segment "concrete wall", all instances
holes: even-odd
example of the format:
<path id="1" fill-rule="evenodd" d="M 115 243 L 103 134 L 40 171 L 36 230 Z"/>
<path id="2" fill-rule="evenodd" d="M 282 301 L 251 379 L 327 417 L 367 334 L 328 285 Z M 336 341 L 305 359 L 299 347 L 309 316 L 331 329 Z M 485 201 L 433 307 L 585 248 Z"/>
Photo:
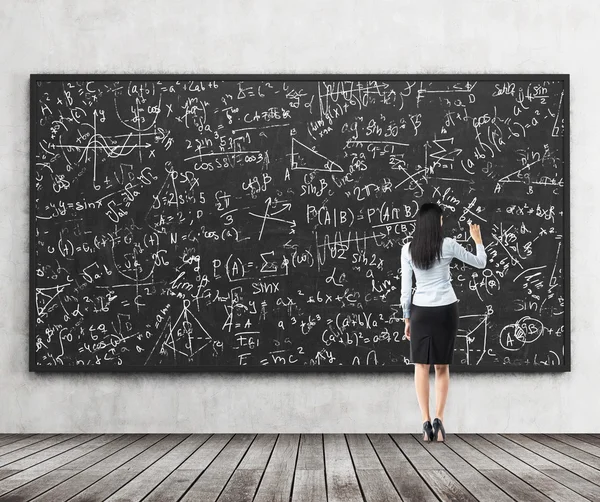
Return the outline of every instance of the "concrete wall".
<path id="1" fill-rule="evenodd" d="M 486 72 L 571 73 L 572 373 L 560 374 L 453 374 L 445 422 L 448 431 L 507 431 L 600 432 L 600 401 L 598 394 L 600 327 L 598 226 L 600 186 L 597 164 L 600 73 L 598 63 L 600 3 L 583 0 L 508 1 L 504 0 L 403 1 L 305 0 L 296 3 L 283 0 L 192 1 L 172 0 L 2 0 L 0 7 L 0 245 L 0 432 L 418 432 L 421 422 L 411 374 L 120 374 L 37 374 L 28 372 L 29 73 L 122 73 L 141 72 L 171 73 L 297 73 L 330 72 L 355 73 Z"/>

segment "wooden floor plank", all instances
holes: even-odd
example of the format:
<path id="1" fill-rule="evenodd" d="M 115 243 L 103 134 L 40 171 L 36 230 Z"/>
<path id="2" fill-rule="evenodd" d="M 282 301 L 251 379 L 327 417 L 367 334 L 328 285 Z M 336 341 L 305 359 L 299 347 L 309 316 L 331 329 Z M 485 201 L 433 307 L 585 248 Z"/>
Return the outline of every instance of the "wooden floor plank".
<path id="1" fill-rule="evenodd" d="M 369 502 L 402 502 L 399 495 L 384 469 L 358 469 L 357 467 L 356 472 L 361 488 L 365 500 Z"/>
<path id="2" fill-rule="evenodd" d="M 511 472 L 505 469 L 483 469 L 479 471 L 512 497 L 519 502 L 549 502 L 552 500 L 547 497 Z"/>
<path id="3" fill-rule="evenodd" d="M 277 434 L 261 434 L 256 437 L 219 497 L 216 502 L 251 502 L 253 499 L 269 459 L 272 453 L 277 438 Z"/>
<path id="4" fill-rule="evenodd" d="M 513 442 L 508 438 L 498 434 L 479 434 L 479 436 L 485 439 L 503 450 L 510 455 L 535 468 L 539 469 L 556 467 L 557 466 L 544 457 Z"/>
<path id="5" fill-rule="evenodd" d="M 257 434 L 236 434 L 226 446 L 193 484 L 181 500 L 181 502 L 193 502 L 199 500 L 210 502 L 216 501 L 226 485 L 234 471 L 249 448 Z"/>
<path id="6" fill-rule="evenodd" d="M 225 488 L 217 500 L 217 502 L 252 502 L 258 486 L 262 477 L 264 471 L 257 469 L 236 469 L 227 484 Z"/>
<path id="7" fill-rule="evenodd" d="M 383 466 L 380 461 L 378 456 L 366 434 L 345 434 L 346 438 L 355 470 L 362 469 L 377 469 L 382 470 Z"/>
<path id="8" fill-rule="evenodd" d="M 330 434 L 323 435 L 324 442 L 325 472 L 328 502 L 361 502 L 365 499 L 363 499 L 358 480 L 352 461 L 346 438 L 343 434 Z"/>
<path id="9" fill-rule="evenodd" d="M 545 434 L 551 438 L 563 442 L 569 445 L 584 451 L 600 459 L 600 446 L 593 445 L 587 442 L 581 440 L 577 438 L 574 438 L 569 435 L 565 434 Z"/>
<path id="10" fill-rule="evenodd" d="M 600 500 L 600 487 L 590 482 L 564 467 L 533 451 L 515 441 L 510 439 L 510 435 L 504 436 L 493 435 L 488 439 L 485 435 L 481 435 L 484 437 L 514 456 L 520 459 L 583 496 L 591 500 Z"/>
<path id="11" fill-rule="evenodd" d="M 446 443 L 437 443 L 426 449 L 441 465 L 479 501 L 486 502 L 512 502 L 514 500 L 450 448 L 447 443 L 456 441 L 456 436 L 446 436 Z M 418 438 L 413 434 L 418 443 Z"/>
<path id="12" fill-rule="evenodd" d="M 4 460 L 5 456 L 23 449 L 28 448 L 29 453 L 28 454 L 36 452 L 35 445 L 37 444 L 42 446 L 37 450 L 44 448 L 52 438 L 57 438 L 57 434 L 36 434 L 10 443 L 0 447 L 0 467 L 5 465 Z M 58 439 L 54 439 L 54 443 L 49 444 L 55 444 Z M 61 439 L 65 440 L 66 438 Z"/>
<path id="13" fill-rule="evenodd" d="M 298 455 L 293 483 L 292 502 L 320 502 L 327 499 L 324 463 L 324 453 L 323 438 L 322 434 L 301 434 L 300 439 Z"/>
<path id="14" fill-rule="evenodd" d="M 0 447 L 28 438 L 32 436 L 32 434 L 4 434 L 0 439 Z"/>
<path id="15" fill-rule="evenodd" d="M 165 455 L 105 500 L 105 502 L 128 502 L 141 500 L 145 497 L 162 482 L 165 478 L 191 455 L 207 440 L 209 436 L 204 434 L 191 434 Z"/>
<path id="16" fill-rule="evenodd" d="M 576 439 L 587 442 L 592 445 L 600 447 L 600 438 L 598 438 L 590 434 L 589 434 L 573 433 L 575 434 L 570 434 L 568 435 Z"/>
<path id="17" fill-rule="evenodd" d="M 460 434 L 461 438 L 473 446 L 478 449 L 513 473 L 540 493 L 557 502 L 589 502 L 583 497 L 540 471 L 539 471 L 495 445 L 489 441 L 478 435 Z"/>
<path id="18" fill-rule="evenodd" d="M 240 470 L 245 469 L 250 470 L 264 470 L 272 454 L 278 435 L 276 434 L 260 434 L 253 442 L 237 469 Z"/>
<path id="19" fill-rule="evenodd" d="M 562 467 L 557 467 L 555 468 L 545 468 L 541 470 L 549 476 L 559 481 L 587 499 L 591 501 L 600 501 L 600 487 L 582 478 L 571 471 L 563 469 Z"/>
<path id="20" fill-rule="evenodd" d="M 280 434 L 277 439 L 275 446 L 257 490 L 254 502 L 289 502 L 292 491 L 295 467 L 298 452 L 300 436 L 299 434 Z"/>
<path id="21" fill-rule="evenodd" d="M 55 487 L 61 483 L 83 471 L 89 467 L 111 455 L 144 436 L 142 435 L 125 434 L 116 439 L 69 463 L 60 468 L 33 480 L 17 489 L 8 493 L 7 497 L 0 497 L 0 502 L 4 502 L 10 500 L 30 500 Z"/>
<path id="22" fill-rule="evenodd" d="M 426 451 L 423 448 L 410 434 L 392 434 L 391 436 L 405 456 L 418 471 L 428 469 L 443 470 L 442 465 Z M 427 446 L 432 446 L 432 444 L 428 444 Z"/>
<path id="23" fill-rule="evenodd" d="M 426 469 L 422 471 L 422 476 L 432 489 L 443 502 L 477 502 L 474 496 L 466 490 L 449 472 L 444 469 Z"/>
<path id="24" fill-rule="evenodd" d="M 65 452 L 33 466 L 20 471 L 16 474 L 0 481 L 0 495 L 3 495 L 43 476 L 57 469 L 118 438 L 121 435 L 103 434 L 84 442 L 84 436 L 78 436 L 83 443 Z"/>
<path id="25" fill-rule="evenodd" d="M 535 440 L 568 456 L 586 464 L 595 469 L 600 471 L 600 458 L 561 441 L 555 439 L 543 434 L 525 434 L 525 436 Z"/>
<path id="26" fill-rule="evenodd" d="M 20 470 L 25 467 L 29 467 L 40 461 L 54 454 L 61 453 L 67 447 L 72 444 L 72 441 L 77 441 L 77 434 L 62 434 L 54 436 L 3 455 L 0 459 L 0 467 L 4 468 Z M 22 467 L 16 467 L 17 465 Z"/>
<path id="27" fill-rule="evenodd" d="M 550 501 L 550 499 L 543 495 L 523 481 L 517 476 L 478 450 L 455 434 L 447 434 L 446 445 L 455 452 L 487 478 L 504 491 L 515 500 L 519 502 L 535 502 Z"/>
<path id="28" fill-rule="evenodd" d="M 143 502 L 173 502 L 178 501 L 195 481 L 232 439 L 234 434 L 213 434 L 199 448 L 182 463 L 155 489 L 148 496 Z"/>
<path id="29" fill-rule="evenodd" d="M 327 500 L 324 470 L 312 469 L 298 469 L 295 471 L 292 494 L 292 502 L 322 502 Z"/>
<path id="30" fill-rule="evenodd" d="M 504 469 L 501 465 L 494 461 L 462 439 L 454 433 L 451 433 L 446 435 L 446 446 L 451 449 L 467 462 L 479 471 L 485 470 Z"/>
<path id="31" fill-rule="evenodd" d="M 11 469 L 16 469 L 20 471 L 26 470 L 31 471 L 33 467 L 37 467 L 42 471 L 49 466 L 51 470 L 57 468 L 80 455 L 75 452 L 75 456 L 73 456 L 73 450 L 100 436 L 97 434 L 81 434 L 73 437 L 67 440 L 11 463 L 7 467 Z M 0 481 L 6 478 L 0 469 Z M 47 471 L 41 472 L 38 477 L 49 471 Z M 61 462 L 65 457 L 66 454 L 67 461 Z M 43 463 L 46 467 L 42 466 Z"/>
<path id="32" fill-rule="evenodd" d="M 416 438 L 408 434 L 394 434 L 392 436 L 408 460 L 440 500 L 445 501 L 467 502 L 476 500 L 426 449 L 440 446 L 436 443 L 424 443 L 421 438 Z"/>
<path id="33" fill-rule="evenodd" d="M 315 469 L 324 471 L 324 455 L 323 438 L 322 434 L 301 434 L 296 466 L 296 470 L 313 470 Z"/>
<path id="34" fill-rule="evenodd" d="M 88 468 L 69 477 L 63 482 L 59 484 L 35 498 L 35 502 L 55 502 L 70 499 L 131 459 L 144 451 L 163 438 L 165 434 L 149 434 L 140 438 L 106 458 L 94 464 Z M 57 469 L 55 472 L 68 476 L 68 472 L 63 474 L 61 471 L 73 471 L 70 469 Z"/>
<path id="35" fill-rule="evenodd" d="M 507 438 L 517 443 L 572 472 L 593 483 L 600 486 L 600 472 L 592 467 L 580 461 L 535 440 L 534 437 L 530 437 L 520 434 L 504 434 Z"/>
<path id="36" fill-rule="evenodd" d="M 70 502 L 80 502 L 103 501 L 121 488 L 183 441 L 189 435 L 185 434 L 172 434 L 164 437 L 155 443 L 96 482 L 70 499 Z"/>
<path id="37" fill-rule="evenodd" d="M 387 472 L 391 480 L 404 502 L 435 502 L 439 500 L 407 459 L 389 434 L 369 434 L 368 436 L 380 460 Z"/>
<path id="38" fill-rule="evenodd" d="M 369 501 L 402 501 L 394 485 L 388 475 L 369 439 L 365 434 L 346 434 L 346 437 L 355 470 L 364 498 Z"/>

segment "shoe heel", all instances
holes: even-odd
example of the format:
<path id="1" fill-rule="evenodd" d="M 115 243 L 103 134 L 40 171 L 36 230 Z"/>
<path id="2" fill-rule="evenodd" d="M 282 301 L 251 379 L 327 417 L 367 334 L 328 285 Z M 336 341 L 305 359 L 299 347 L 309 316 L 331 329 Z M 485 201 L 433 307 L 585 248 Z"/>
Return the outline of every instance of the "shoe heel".
<path id="1" fill-rule="evenodd" d="M 434 437 L 434 433 L 432 425 L 430 421 L 425 421 L 423 424 L 423 439 L 425 442 L 429 442 L 433 441 Z"/>
<path id="2" fill-rule="evenodd" d="M 443 424 L 439 418 L 435 418 L 433 422 L 433 426 L 432 426 L 434 438 L 435 441 L 440 442 L 445 442 L 446 438 L 445 430 Z M 442 440 L 439 439 L 439 432 L 443 433 L 442 434 Z"/>

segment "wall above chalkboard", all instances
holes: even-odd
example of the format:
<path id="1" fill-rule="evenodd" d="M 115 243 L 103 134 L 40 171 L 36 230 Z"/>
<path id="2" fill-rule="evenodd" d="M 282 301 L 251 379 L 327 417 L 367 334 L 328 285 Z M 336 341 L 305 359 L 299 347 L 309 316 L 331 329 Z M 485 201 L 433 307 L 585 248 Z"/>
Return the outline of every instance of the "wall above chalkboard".
<path id="1" fill-rule="evenodd" d="M 30 371 L 412 371 L 400 308 L 400 249 L 412 236 L 416 211 L 424 201 L 435 201 L 444 208 L 444 232 L 470 249 L 468 222 L 480 224 L 489 262 L 482 271 L 455 261 L 450 268 L 459 303 L 460 320 L 453 369 L 460 371 L 570 371 L 569 216 L 569 75 L 35 75 L 31 76 Z"/>

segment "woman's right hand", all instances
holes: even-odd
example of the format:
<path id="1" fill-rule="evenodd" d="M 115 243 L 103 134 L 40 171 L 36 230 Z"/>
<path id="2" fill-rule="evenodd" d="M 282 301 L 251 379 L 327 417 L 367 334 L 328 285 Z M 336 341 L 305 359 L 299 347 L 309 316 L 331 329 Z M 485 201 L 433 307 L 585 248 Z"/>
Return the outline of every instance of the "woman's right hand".
<path id="1" fill-rule="evenodd" d="M 478 224 L 475 224 L 469 223 L 471 237 L 472 237 L 476 244 L 482 244 L 482 240 L 481 236 L 480 227 Z"/>

